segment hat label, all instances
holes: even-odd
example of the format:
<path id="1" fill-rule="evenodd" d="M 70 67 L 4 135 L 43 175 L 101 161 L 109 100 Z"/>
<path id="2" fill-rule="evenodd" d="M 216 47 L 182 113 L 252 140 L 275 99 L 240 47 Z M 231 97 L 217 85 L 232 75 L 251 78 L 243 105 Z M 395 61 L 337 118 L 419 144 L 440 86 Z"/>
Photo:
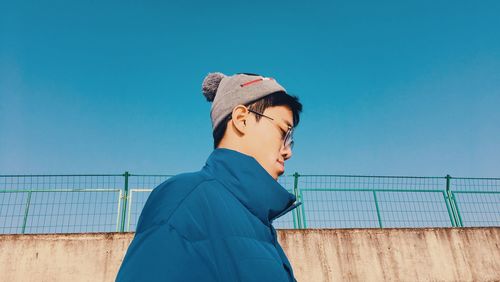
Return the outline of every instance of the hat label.
<path id="1" fill-rule="evenodd" d="M 239 86 L 241 87 L 245 87 L 252 84 L 262 81 L 269 80 L 274 80 L 273 78 L 267 77 L 262 77 L 264 78 L 260 78 L 244 83 Z"/>

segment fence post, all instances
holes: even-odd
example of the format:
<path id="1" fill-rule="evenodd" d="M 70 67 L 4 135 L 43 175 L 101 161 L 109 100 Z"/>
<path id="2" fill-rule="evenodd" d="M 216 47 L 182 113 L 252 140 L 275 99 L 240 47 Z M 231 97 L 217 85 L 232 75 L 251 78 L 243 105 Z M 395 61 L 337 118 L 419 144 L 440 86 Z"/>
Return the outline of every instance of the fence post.
<path id="1" fill-rule="evenodd" d="M 120 232 L 124 232 L 125 230 L 126 215 L 127 209 L 127 203 L 129 194 L 128 187 L 128 182 L 130 174 L 127 170 L 123 175 L 124 177 L 124 192 L 122 196 L 122 208 L 121 223 Z"/>
<path id="2" fill-rule="evenodd" d="M 458 227 L 463 227 L 458 209 L 458 206 L 456 202 L 453 194 L 450 188 L 451 177 L 450 175 L 446 175 L 446 192 L 450 205 L 450 209 L 451 207 L 453 217 L 455 222 L 455 226 Z"/>
<path id="3" fill-rule="evenodd" d="M 456 227 L 457 226 L 457 222 L 455 213 L 455 209 L 451 199 L 450 186 L 450 176 L 449 174 L 445 176 L 446 182 L 446 199 L 447 199 L 451 210 L 452 218 L 453 218 L 452 227 Z"/>
<path id="4" fill-rule="evenodd" d="M 379 224 L 379 228 L 383 228 L 380 212 L 375 190 L 372 190 L 375 203 L 376 210 L 377 214 L 378 224 Z"/>
<path id="5" fill-rule="evenodd" d="M 294 193 L 298 201 L 302 202 L 302 199 L 299 192 L 298 187 L 298 177 L 300 176 L 297 171 L 293 174 L 294 178 Z M 303 208 L 304 203 L 301 203 L 303 204 L 295 209 L 297 221 L 298 223 L 298 229 L 302 229 L 303 228 L 303 224 L 302 219 L 303 215 L 301 211 L 301 208 Z"/>
<path id="6" fill-rule="evenodd" d="M 24 234 L 25 232 L 25 231 L 27 220 L 28 215 L 29 211 L 30 204 L 32 192 L 31 189 L 28 193 L 28 195 L 25 210 L 23 221 L 23 224 L 21 233 Z"/>
<path id="7" fill-rule="evenodd" d="M 460 216 L 460 212 L 458 210 L 458 206 L 454 196 L 453 193 L 450 188 L 451 177 L 448 173 L 446 176 L 446 195 L 448 195 L 448 200 L 449 198 L 451 210 L 453 214 L 453 218 L 455 221 L 455 226 L 458 227 L 463 227 L 462 220 Z"/>

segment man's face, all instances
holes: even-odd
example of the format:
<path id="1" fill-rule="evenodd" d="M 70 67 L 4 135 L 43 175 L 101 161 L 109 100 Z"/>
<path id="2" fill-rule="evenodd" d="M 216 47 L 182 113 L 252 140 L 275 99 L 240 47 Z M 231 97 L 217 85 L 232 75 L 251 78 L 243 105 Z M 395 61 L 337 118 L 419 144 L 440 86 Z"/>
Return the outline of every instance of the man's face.
<path id="1" fill-rule="evenodd" d="M 283 144 L 285 135 L 288 129 L 288 125 L 293 126 L 293 115 L 291 110 L 285 106 L 277 106 L 273 107 L 268 107 L 263 114 L 274 119 L 274 121 L 262 115 L 258 123 L 255 121 L 255 117 L 248 119 L 251 124 L 251 128 L 248 133 L 246 142 L 247 150 L 271 176 L 277 180 L 279 176 L 284 173 L 284 162 L 292 156 L 292 152 L 290 148 L 285 148 Z M 250 115 L 256 115 L 252 113 Z"/>

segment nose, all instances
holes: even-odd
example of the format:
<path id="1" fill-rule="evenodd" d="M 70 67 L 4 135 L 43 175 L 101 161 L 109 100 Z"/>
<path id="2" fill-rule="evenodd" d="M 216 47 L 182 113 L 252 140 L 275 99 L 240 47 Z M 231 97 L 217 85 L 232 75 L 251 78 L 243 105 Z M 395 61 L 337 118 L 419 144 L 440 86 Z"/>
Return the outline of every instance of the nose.
<path id="1" fill-rule="evenodd" d="M 284 144 L 282 144 L 280 153 L 283 157 L 283 158 L 285 161 L 292 157 L 292 150 L 290 146 L 285 147 Z"/>

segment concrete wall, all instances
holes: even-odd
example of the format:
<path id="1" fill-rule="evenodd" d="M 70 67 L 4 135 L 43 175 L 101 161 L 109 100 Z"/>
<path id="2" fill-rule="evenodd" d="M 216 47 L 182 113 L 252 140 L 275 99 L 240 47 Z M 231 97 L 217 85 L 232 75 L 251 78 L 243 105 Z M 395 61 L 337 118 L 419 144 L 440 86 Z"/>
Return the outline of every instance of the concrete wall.
<path id="1" fill-rule="evenodd" d="M 278 234 L 280 243 L 291 261 L 298 281 L 470 281 L 500 281 L 500 228 L 469 228 L 463 229 L 436 228 L 432 229 L 335 229 L 279 230 Z M 127 247 L 133 237 L 133 233 L 95 233 L 89 234 L 10 235 L 0 235 L 0 281 L 113 281 Z"/>
<path id="2" fill-rule="evenodd" d="M 313 230 L 289 231 L 279 234 L 279 240 L 297 273 L 297 281 L 500 281 L 500 228 L 475 228 L 459 229 L 438 228 L 434 229 L 355 229 L 333 230 Z"/>

